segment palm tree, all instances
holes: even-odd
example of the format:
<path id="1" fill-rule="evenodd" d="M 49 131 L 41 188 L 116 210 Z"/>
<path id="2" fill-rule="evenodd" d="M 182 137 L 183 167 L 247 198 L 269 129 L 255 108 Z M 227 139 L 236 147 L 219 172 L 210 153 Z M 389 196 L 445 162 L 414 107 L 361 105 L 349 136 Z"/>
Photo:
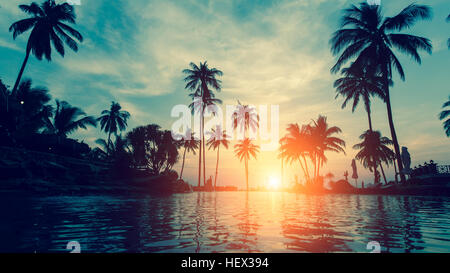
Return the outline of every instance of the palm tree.
<path id="1" fill-rule="evenodd" d="M 239 143 L 234 146 L 235 150 L 236 158 L 237 156 L 240 160 L 240 161 L 244 160 L 245 167 L 246 181 L 246 186 L 247 192 L 249 191 L 248 174 L 248 162 L 251 157 L 257 158 L 257 155 L 256 155 L 259 151 L 259 146 L 252 143 L 252 142 L 249 138 L 245 138 L 244 140 L 239 141 Z"/>
<path id="2" fill-rule="evenodd" d="M 450 118 L 444 121 L 444 127 L 447 137 L 450 137 Z M 440 120 L 443 120 L 450 116 L 450 110 L 443 110 L 440 114 L 439 116 Z M 442 108 L 449 107 L 450 107 L 450 97 L 449 95 L 448 101 L 443 104 Z"/>
<path id="3" fill-rule="evenodd" d="M 387 183 L 382 166 L 382 162 L 385 162 L 387 164 L 391 163 L 395 157 L 394 153 L 388 146 L 392 145 L 393 143 L 388 137 L 383 137 L 379 131 L 374 131 L 366 130 L 359 138 L 363 141 L 353 146 L 354 149 L 360 150 L 357 154 L 355 158 L 361 162 L 365 168 L 367 168 L 374 173 L 375 183 L 379 183 L 378 179 L 377 170 L 377 166 L 380 165 L 384 177 L 385 183 Z"/>
<path id="4" fill-rule="evenodd" d="M 222 146 L 226 149 L 228 149 L 229 142 L 227 139 L 228 137 L 225 130 L 222 130 L 220 126 L 217 126 L 216 129 L 212 129 L 211 132 L 210 137 L 207 143 L 209 149 L 217 150 L 216 169 L 214 183 L 214 189 L 216 189 L 217 178 L 218 176 L 219 154 L 220 146 Z"/>
<path id="5" fill-rule="evenodd" d="M 291 163 L 298 160 L 304 175 L 306 181 L 310 180 L 309 172 L 306 157 L 310 157 L 312 150 L 312 143 L 308 127 L 304 125 L 300 127 L 298 124 L 289 124 L 287 128 L 287 134 L 282 138 L 280 140 L 279 157 L 286 161 Z"/>
<path id="6" fill-rule="evenodd" d="M 247 132 L 251 129 L 252 131 L 256 131 L 257 128 L 259 128 L 259 116 L 257 113 L 255 108 L 248 105 L 244 105 L 238 100 L 237 110 L 233 113 L 232 117 L 233 121 L 233 129 L 237 129 L 239 126 L 244 133 L 244 138 L 248 137 L 247 136 Z"/>
<path id="7" fill-rule="evenodd" d="M 352 64 L 349 68 L 344 68 L 341 72 L 343 77 L 335 81 L 334 85 L 337 94 L 335 99 L 340 96 L 344 97 L 344 101 L 342 105 L 343 110 L 351 100 L 353 100 L 352 107 L 352 112 L 354 112 L 360 101 L 362 98 L 368 117 L 369 129 L 372 130 L 371 107 L 370 97 L 373 95 L 383 98 L 383 89 L 381 83 L 381 78 L 372 71 L 368 68 L 361 67 L 356 64 Z"/>
<path id="8" fill-rule="evenodd" d="M 384 100 L 386 104 L 390 129 L 396 155 L 401 181 L 404 182 L 405 180 L 398 141 L 394 126 L 389 87 L 392 83 L 393 75 L 393 68 L 395 68 L 403 81 L 405 77 L 403 68 L 393 50 L 393 48 L 412 57 L 413 60 L 420 64 L 422 60 L 417 50 L 423 50 L 431 54 L 432 46 L 430 40 L 426 38 L 402 33 L 395 33 L 395 31 L 400 31 L 411 28 L 419 19 L 427 19 L 431 18 L 431 9 L 427 6 L 412 4 L 403 9 L 400 13 L 392 17 L 383 18 L 380 6 L 376 5 L 370 5 L 364 2 L 358 7 L 353 5 L 349 8 L 344 10 L 344 15 L 341 21 L 341 29 L 335 32 L 330 40 L 332 53 L 336 55 L 343 51 L 336 64 L 330 69 L 334 73 L 338 72 L 345 63 L 356 56 L 355 62 L 364 67 L 372 67 L 376 68 L 383 78 Z"/>
<path id="9" fill-rule="evenodd" d="M 200 143 L 198 142 L 201 142 L 195 139 L 195 135 L 189 128 L 181 141 L 180 142 L 180 146 L 184 148 L 182 166 L 180 174 L 180 179 L 182 179 L 182 177 L 184 169 L 185 159 L 186 153 L 192 152 L 195 156 L 196 151 L 198 148 Z"/>
<path id="10" fill-rule="evenodd" d="M 342 131 L 339 127 L 335 126 L 329 127 L 326 117 L 319 115 L 318 119 L 313 121 L 313 125 L 308 126 L 310 132 L 313 145 L 312 159 L 314 163 L 315 169 L 315 176 L 316 182 L 319 177 L 320 171 L 320 166 L 327 162 L 327 158 L 324 154 L 328 151 L 337 152 L 337 153 L 341 152 L 345 154 L 345 141 L 337 137 L 332 136 L 335 134 L 341 133 Z"/>
<path id="11" fill-rule="evenodd" d="M 450 37 L 447 42 L 448 47 L 450 50 Z M 450 22 L 450 13 L 446 19 L 447 22 Z"/>
<path id="12" fill-rule="evenodd" d="M 64 43 L 77 53 L 78 49 L 78 45 L 74 38 L 82 43 L 83 39 L 82 34 L 65 23 L 75 24 L 76 15 L 73 6 L 66 3 L 56 4 L 54 0 L 48 0 L 39 5 L 34 2 L 29 5 L 19 5 L 19 9 L 31 16 L 25 19 L 20 20 L 12 24 L 9 29 L 10 33 L 12 30 L 14 39 L 19 35 L 31 29 L 31 33 L 28 39 L 25 58 L 14 86 L 12 92 L 15 92 L 20 82 L 31 52 L 40 61 L 44 55 L 48 61 L 51 61 L 51 42 L 59 54 L 64 57 L 65 52 L 64 47 Z"/>
<path id="13" fill-rule="evenodd" d="M 110 110 L 106 110 L 102 111 L 101 116 L 96 120 L 100 122 L 101 130 L 104 130 L 108 135 L 108 140 L 107 144 L 111 143 L 111 135 L 113 132 L 117 139 L 117 131 L 124 131 L 127 126 L 127 121 L 130 116 L 129 112 L 125 111 L 121 111 L 121 107 L 120 104 L 113 101 L 111 105 Z"/>
<path id="14" fill-rule="evenodd" d="M 205 150 L 204 127 L 204 116 L 205 104 L 209 99 L 214 98 L 214 91 L 221 91 L 221 81 L 216 78 L 223 75 L 222 71 L 215 68 L 209 68 L 206 61 L 198 66 L 191 62 L 190 65 L 190 69 L 183 70 L 183 73 L 186 74 L 184 81 L 187 82 L 185 88 L 193 92 L 193 96 L 201 98 L 201 107 L 198 109 L 201 109 L 201 113 L 200 117 L 201 123 L 200 125 L 201 129 L 200 136 L 201 142 L 199 156 L 198 186 L 200 186 L 201 173 L 201 169 L 202 151 L 203 149 L 203 179 L 204 185 L 206 181 L 205 166 Z"/>
<path id="15" fill-rule="evenodd" d="M 44 133 L 51 134 L 55 134 L 59 137 L 66 138 L 68 134 L 70 134 L 80 128 L 87 129 L 87 126 L 92 126 L 96 127 L 97 123 L 95 118 L 91 116 L 87 116 L 80 108 L 74 107 L 65 101 L 61 101 L 56 100 L 57 107 L 52 120 L 48 119 L 46 125 L 47 128 L 45 129 Z"/>
<path id="16" fill-rule="evenodd" d="M 20 131 L 25 134 L 34 133 L 38 132 L 45 124 L 45 120 L 49 118 L 52 115 L 53 107 L 47 104 L 51 99 L 48 88 L 42 87 L 32 87 L 32 79 L 26 79 L 21 82 L 17 90 L 14 94 L 9 94 L 9 101 L 11 110 L 8 114 L 14 121 L 12 129 Z"/>

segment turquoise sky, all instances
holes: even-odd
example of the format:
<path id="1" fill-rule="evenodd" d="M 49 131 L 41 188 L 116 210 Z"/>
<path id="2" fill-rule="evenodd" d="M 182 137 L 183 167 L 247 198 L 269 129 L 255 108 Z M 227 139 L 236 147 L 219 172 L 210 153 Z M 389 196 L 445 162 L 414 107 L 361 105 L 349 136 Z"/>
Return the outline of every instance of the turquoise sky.
<path id="1" fill-rule="evenodd" d="M 77 7 L 77 28 L 85 38 L 78 53 L 67 52 L 65 59 L 55 54 L 51 63 L 30 58 L 24 77 L 32 77 L 34 84 L 48 87 L 53 97 L 66 100 L 73 105 L 81 107 L 90 115 L 99 115 L 102 110 L 108 108 L 112 100 L 117 101 L 132 114 L 129 128 L 154 122 L 168 129 L 174 120 L 170 116 L 170 111 L 175 104 L 189 104 L 181 72 L 189 63 L 207 60 L 210 65 L 223 71 L 223 90 L 218 96 L 227 104 L 234 104 L 238 99 L 248 104 L 274 104 L 280 106 L 280 133 L 290 123 L 306 123 L 320 114 L 327 115 L 329 123 L 341 127 L 347 144 L 347 155 L 331 155 L 324 172 L 332 171 L 339 177 L 349 166 L 355 152 L 351 147 L 358 141 L 358 137 L 367 127 L 366 115 L 361 107 L 353 115 L 350 109 L 340 110 L 341 100 L 334 100 L 333 82 L 337 77 L 328 72 L 336 59 L 330 53 L 328 42 L 332 33 L 337 29 L 341 10 L 358 1 L 329 0 L 265 1 L 205 0 L 162 1 L 136 0 L 81 0 L 82 5 Z M 450 34 L 450 24 L 444 21 L 450 12 L 450 2 L 446 0 L 418 1 L 432 7 L 434 15 L 431 21 L 420 22 L 408 32 L 431 38 L 434 50 L 431 56 L 423 52 L 423 64 L 419 65 L 399 53 L 406 75 L 405 83 L 396 78 L 392 93 L 394 117 L 400 145 L 408 147 L 412 157 L 413 165 L 432 159 L 440 163 L 450 164 L 450 139 L 446 138 L 437 116 L 443 103 L 450 94 L 449 51 L 446 44 Z M 0 78 L 9 85 L 13 85 L 24 56 L 27 33 L 14 40 L 8 30 L 11 23 L 26 16 L 16 6 L 29 2 L 10 0 L 0 3 Z M 373 103 L 373 123 L 383 134 L 390 137 L 385 106 L 376 99 Z M 276 164 L 275 153 L 266 153 L 249 167 L 251 179 L 265 179 L 255 166 Z M 381 0 L 385 15 L 393 15 L 412 2 L 400 0 Z M 71 136 L 91 143 L 102 135 L 98 128 L 81 131 Z M 231 184 L 240 185 L 232 174 L 240 165 L 225 166 L 221 178 Z M 215 154 L 208 155 L 208 173 L 214 173 Z M 195 181 L 195 165 L 188 166 L 187 177 Z M 231 151 L 222 153 L 224 160 L 236 161 Z M 291 176 L 299 171 L 293 168 L 289 172 Z M 361 170 L 361 177 L 368 177 L 368 173 Z"/>

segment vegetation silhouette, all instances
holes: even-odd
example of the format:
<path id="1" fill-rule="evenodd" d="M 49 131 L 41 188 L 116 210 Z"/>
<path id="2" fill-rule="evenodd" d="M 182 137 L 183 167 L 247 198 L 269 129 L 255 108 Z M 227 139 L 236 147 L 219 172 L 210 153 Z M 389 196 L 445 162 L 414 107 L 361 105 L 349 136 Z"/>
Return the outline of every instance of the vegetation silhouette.
<path id="1" fill-rule="evenodd" d="M 291 163 L 295 161 L 298 161 L 304 174 L 306 183 L 316 186 L 322 186 L 317 184 L 322 181 L 320 178 L 320 167 L 327 162 L 326 152 L 331 151 L 345 154 L 345 141 L 335 136 L 334 135 L 342 132 L 340 128 L 335 126 L 330 127 L 325 116 L 319 116 L 317 120 L 313 120 L 310 124 L 304 125 L 300 127 L 298 124 L 290 124 L 287 128 L 287 133 L 284 137 L 280 139 L 279 157 L 283 160 Z M 314 167 L 313 177 L 311 178 L 309 171 L 307 158 L 310 160 Z"/>
<path id="2" fill-rule="evenodd" d="M 71 106 L 68 102 L 56 100 L 56 107 L 53 118 L 46 120 L 45 128 L 43 132 L 45 134 L 54 134 L 61 138 L 66 138 L 68 134 L 70 134 L 80 128 L 87 129 L 87 126 L 91 126 L 96 127 L 97 123 L 95 118 L 92 116 L 87 116 L 80 108 Z"/>
<path id="3" fill-rule="evenodd" d="M 63 57 L 65 54 L 64 43 L 77 53 L 78 49 L 77 40 L 82 43 L 83 37 L 79 32 L 67 24 L 75 24 L 76 15 L 73 6 L 67 3 L 56 4 L 54 0 L 48 0 L 39 5 L 34 2 L 29 5 L 19 5 L 20 9 L 31 17 L 17 21 L 10 26 L 9 31 L 13 33 L 14 40 L 18 36 L 31 29 L 31 32 L 27 42 L 25 58 L 19 72 L 17 79 L 11 93 L 15 92 L 20 82 L 31 52 L 39 61 L 44 57 L 51 62 L 52 43 L 57 52 Z"/>
<path id="4" fill-rule="evenodd" d="M 102 111 L 101 116 L 96 120 L 100 122 L 101 128 L 104 131 L 108 134 L 108 138 L 107 145 L 111 142 L 111 134 L 113 134 L 117 137 L 117 132 L 126 130 L 127 126 L 127 121 L 130 117 L 130 113 L 126 111 L 121 110 L 122 108 L 119 103 L 113 101 L 111 105 L 110 110 L 106 110 Z"/>
<path id="5" fill-rule="evenodd" d="M 443 104 L 442 108 L 444 108 L 444 110 L 440 113 L 439 118 L 441 120 L 445 120 L 443 124 L 444 129 L 446 133 L 447 137 L 450 137 L 450 110 L 445 110 L 446 107 L 450 107 L 450 96 L 449 96 L 447 101 Z M 447 120 L 444 119 L 448 118 L 447 119 Z"/>
<path id="6" fill-rule="evenodd" d="M 342 69 L 341 74 L 344 76 L 335 81 L 334 85 L 337 94 L 335 98 L 336 99 L 340 96 L 344 97 L 344 101 L 342 105 L 343 110 L 351 100 L 353 100 L 352 107 L 353 114 L 361 99 L 362 99 L 368 118 L 369 129 L 373 131 L 371 115 L 371 105 L 370 96 L 376 96 L 383 99 L 382 77 L 378 76 L 373 69 L 361 67 L 357 64 L 353 63 L 350 67 Z"/>
<path id="7" fill-rule="evenodd" d="M 248 138 L 244 138 L 246 139 L 240 141 L 234 146 L 235 152 L 236 157 L 240 159 L 240 161 L 244 160 L 245 169 L 246 181 L 246 190 L 249 191 L 248 174 L 248 162 L 251 157 L 255 158 L 256 160 L 257 156 L 257 153 L 259 153 L 259 146 L 252 143 L 252 140 Z"/>
<path id="8" fill-rule="evenodd" d="M 192 132 L 189 128 L 186 132 L 184 137 L 178 142 L 180 142 L 180 146 L 184 148 L 182 164 L 179 179 L 182 179 L 184 169 L 186 152 L 187 153 L 191 152 L 195 155 L 197 149 L 199 149 L 200 141 L 195 139 L 195 133 Z"/>
<path id="9" fill-rule="evenodd" d="M 222 76 L 223 72 L 215 68 L 209 68 L 206 61 L 198 65 L 192 62 L 189 64 L 190 68 L 183 70 L 183 73 L 186 74 L 185 80 L 186 84 L 185 88 L 188 90 L 193 91 L 190 95 L 193 100 L 196 98 L 200 98 L 200 100 L 196 100 L 191 106 L 193 110 L 200 111 L 200 142 L 199 161 L 198 184 L 200 188 L 201 174 L 202 150 L 203 152 L 203 183 L 206 184 L 205 163 L 206 165 L 205 154 L 206 156 L 205 149 L 204 124 L 204 112 L 208 105 L 222 102 L 219 100 L 215 99 L 214 91 L 221 92 L 221 81 L 216 77 Z"/>
<path id="10" fill-rule="evenodd" d="M 219 126 L 217 126 L 216 129 L 212 129 L 210 133 L 210 137 L 208 140 L 207 144 L 209 151 L 210 149 L 217 150 L 216 167 L 214 182 L 214 189 L 216 189 L 218 173 L 219 159 L 219 154 L 220 146 L 222 146 L 226 149 L 228 149 L 229 142 L 228 137 L 228 135 L 226 135 L 226 131 L 224 130 Z"/>
<path id="11" fill-rule="evenodd" d="M 379 131 L 375 131 L 367 130 L 360 137 L 362 142 L 354 145 L 353 148 L 359 151 L 355 157 L 355 158 L 361 162 L 363 166 L 373 172 L 375 177 L 374 181 L 377 185 L 379 182 L 379 177 L 377 174 L 377 166 L 381 166 L 380 167 L 382 171 L 385 183 L 387 183 L 383 168 L 382 163 L 386 163 L 388 166 L 395 159 L 395 155 L 393 151 L 389 148 L 393 143 L 389 138 L 383 137 Z"/>
<path id="12" fill-rule="evenodd" d="M 342 66 L 351 59 L 356 58 L 354 62 L 361 67 L 369 67 L 381 75 L 384 94 L 383 99 L 386 104 L 389 124 L 401 180 L 405 183 L 405 176 L 403 172 L 403 164 L 401 159 L 398 141 L 394 125 L 390 95 L 390 87 L 393 83 L 393 70 L 396 69 L 401 79 L 405 79 L 404 71 L 402 66 L 393 50 L 394 48 L 399 51 L 408 55 L 415 61 L 420 64 L 421 58 L 418 51 L 423 50 L 431 54 L 432 46 L 429 39 L 409 34 L 395 33 L 406 29 L 410 29 L 418 20 L 431 19 L 431 10 L 428 6 L 412 4 L 408 6 L 395 16 L 383 18 L 380 5 L 372 5 L 362 2 L 358 7 L 354 5 L 344 11 L 341 21 L 341 28 L 333 34 L 330 42 L 333 55 L 337 55 L 342 52 L 337 61 L 330 71 L 335 74 L 340 71 Z"/>

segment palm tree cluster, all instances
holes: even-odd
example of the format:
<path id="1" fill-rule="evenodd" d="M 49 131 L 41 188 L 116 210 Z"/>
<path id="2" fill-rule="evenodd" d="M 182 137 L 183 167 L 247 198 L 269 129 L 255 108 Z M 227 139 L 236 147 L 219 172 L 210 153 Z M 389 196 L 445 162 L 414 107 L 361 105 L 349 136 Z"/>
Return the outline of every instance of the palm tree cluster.
<path id="1" fill-rule="evenodd" d="M 335 32 L 330 40 L 332 53 L 340 56 L 331 70 L 334 74 L 340 71 L 343 77 L 334 82 L 338 96 L 343 96 L 345 100 L 342 106 L 345 107 L 349 101 L 353 100 L 353 112 L 362 98 L 368 116 L 369 124 L 369 130 L 372 131 L 370 100 L 374 96 L 380 98 L 386 105 L 389 126 L 401 181 L 405 182 L 405 176 L 403 172 L 403 166 L 400 154 L 399 143 L 394 124 L 390 94 L 390 88 L 393 84 L 393 75 L 395 69 L 403 81 L 405 77 L 404 70 L 394 50 L 408 55 L 417 63 L 421 64 L 420 50 L 431 54 L 432 46 L 430 40 L 423 37 L 402 33 L 402 31 L 412 28 L 417 21 L 431 18 L 431 10 L 428 6 L 412 4 L 403 9 L 400 13 L 392 17 L 383 17 L 381 6 L 377 5 L 370 5 L 363 1 L 359 6 L 353 5 L 345 10 L 341 20 L 340 29 Z M 352 61 L 348 68 L 341 68 L 350 61 Z M 377 164 L 376 160 L 373 164 Z"/>
<path id="2" fill-rule="evenodd" d="M 345 153 L 345 141 L 335 136 L 343 131 L 338 127 L 328 125 L 326 116 L 319 116 L 317 119 L 308 124 L 300 126 L 297 124 L 290 124 L 287 128 L 287 133 L 284 137 L 280 139 L 279 157 L 284 161 L 291 163 L 298 161 L 304 175 L 305 181 L 309 184 L 314 184 L 320 182 L 320 169 L 327 161 L 326 152 L 330 152 Z M 308 161 L 313 165 L 312 173 L 311 175 L 308 165 Z"/>
<path id="3" fill-rule="evenodd" d="M 450 137 L 450 110 L 443 110 L 440 114 L 439 116 L 440 120 L 444 120 L 444 121 L 443 125 L 447 136 Z M 449 96 L 447 101 L 443 104 L 442 108 L 446 109 L 444 108 L 450 107 L 450 96 Z"/>

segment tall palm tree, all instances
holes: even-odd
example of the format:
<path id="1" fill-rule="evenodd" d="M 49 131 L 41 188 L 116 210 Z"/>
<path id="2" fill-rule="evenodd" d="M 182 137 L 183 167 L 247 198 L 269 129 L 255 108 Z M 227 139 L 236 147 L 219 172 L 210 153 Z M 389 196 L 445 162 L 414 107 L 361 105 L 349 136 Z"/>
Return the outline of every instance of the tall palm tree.
<path id="1" fill-rule="evenodd" d="M 61 101 L 56 100 L 56 109 L 52 120 L 48 119 L 44 133 L 51 134 L 55 134 L 59 137 L 65 138 L 69 134 L 73 133 L 75 131 L 80 128 L 87 129 L 87 126 L 92 126 L 96 127 L 97 123 L 95 118 L 91 116 L 87 116 L 80 108 L 74 107 L 65 101 Z"/>
<path id="2" fill-rule="evenodd" d="M 252 142 L 253 141 L 248 138 L 244 138 L 246 139 L 239 141 L 239 143 L 234 146 L 235 150 L 235 156 L 239 158 L 241 162 L 244 160 L 245 167 L 246 181 L 246 188 L 248 192 L 249 190 L 248 175 L 248 162 L 251 157 L 257 158 L 257 154 L 259 151 L 259 146 L 252 143 Z"/>
<path id="3" fill-rule="evenodd" d="M 31 31 L 26 48 L 26 54 L 18 76 L 12 91 L 14 94 L 19 84 L 31 52 L 40 61 L 44 55 L 48 61 L 51 61 L 51 52 L 52 48 L 51 43 L 59 54 L 64 57 L 65 52 L 64 43 L 77 53 L 78 49 L 77 40 L 82 43 L 83 39 L 82 34 L 65 23 L 75 24 L 76 15 L 73 6 L 66 3 L 56 4 L 54 0 L 48 0 L 39 5 L 34 2 L 29 5 L 19 5 L 19 9 L 31 16 L 25 19 L 20 20 L 12 24 L 9 29 L 13 34 L 14 39 L 19 35 L 31 29 Z"/>
<path id="4" fill-rule="evenodd" d="M 100 122 L 101 130 L 104 130 L 108 135 L 108 140 L 107 144 L 111 143 L 111 134 L 113 134 L 117 137 L 117 132 L 126 130 L 127 125 L 127 121 L 130 116 L 129 112 L 121 110 L 120 104 L 113 101 L 111 105 L 110 110 L 106 110 L 102 111 L 101 116 L 96 120 Z"/>
<path id="5" fill-rule="evenodd" d="M 387 109 L 389 125 L 396 155 L 401 181 L 405 181 L 397 136 L 395 130 L 392 113 L 389 88 L 392 82 L 394 67 L 397 71 L 403 81 L 405 77 L 403 68 L 393 50 L 394 48 L 401 52 L 411 56 L 413 60 L 420 64 L 422 60 L 417 50 L 423 50 L 431 54 L 432 46 L 430 40 L 426 38 L 402 33 L 395 33 L 410 28 L 420 19 L 427 19 L 431 18 L 431 9 L 427 6 L 412 4 L 403 9 L 400 13 L 392 17 L 383 18 L 380 6 L 376 5 L 370 5 L 364 2 L 358 7 L 353 5 L 349 8 L 344 10 L 344 14 L 341 21 L 341 29 L 335 32 L 330 40 L 332 53 L 336 55 L 342 52 L 336 64 L 330 69 L 334 73 L 338 72 L 344 64 L 352 58 L 356 57 L 356 62 L 365 67 L 371 66 L 377 69 L 383 78 L 384 99 Z"/>
<path id="6" fill-rule="evenodd" d="M 353 148 L 359 150 L 355 158 L 361 162 L 365 168 L 367 168 L 374 173 L 375 183 L 379 183 L 378 179 L 377 170 L 378 164 L 382 169 L 382 164 L 384 161 L 387 165 L 394 160 L 395 156 L 394 152 L 387 146 L 391 146 L 393 143 L 389 138 L 383 137 L 379 131 L 374 131 L 366 130 L 359 138 L 363 141 L 353 146 Z M 385 175 L 383 175 L 386 183 Z M 382 170 L 383 174 L 385 172 Z"/>
<path id="7" fill-rule="evenodd" d="M 200 136 L 201 142 L 200 146 L 199 159 L 198 186 L 200 186 L 201 175 L 201 171 L 202 151 L 203 149 L 203 180 L 204 184 L 206 183 L 205 164 L 205 149 L 204 126 L 204 111 L 206 107 L 202 104 L 207 103 L 208 99 L 214 98 L 214 91 L 220 92 L 221 88 L 221 81 L 216 78 L 223 75 L 222 71 L 215 68 L 209 68 L 206 61 L 199 64 L 199 66 L 192 62 L 190 64 L 190 69 L 183 70 L 183 73 L 186 74 L 184 81 L 187 82 L 185 88 L 193 92 L 194 95 L 201 98 L 201 112 L 200 116 L 201 124 L 200 123 L 201 129 Z"/>
<path id="8" fill-rule="evenodd" d="M 314 163 L 315 169 L 315 175 L 316 181 L 319 176 L 320 172 L 320 168 L 323 164 L 327 162 L 327 158 L 325 154 L 328 150 L 329 151 L 340 153 L 341 152 L 345 154 L 345 141 L 332 135 L 341 133 L 342 131 L 339 127 L 335 126 L 329 127 L 329 124 L 327 122 L 327 117 L 319 115 L 318 120 L 313 120 L 313 124 L 308 127 L 310 132 L 313 145 L 314 149 L 312 155 Z"/>
<path id="9" fill-rule="evenodd" d="M 362 98 L 368 117 L 369 129 L 372 130 L 371 109 L 371 104 L 370 97 L 373 95 L 383 98 L 383 89 L 381 83 L 381 77 L 375 74 L 375 71 L 371 70 L 370 67 L 361 67 L 357 64 L 353 63 L 349 68 L 344 68 L 341 72 L 343 77 L 335 81 L 334 85 L 337 94 L 335 99 L 340 96 L 344 97 L 344 101 L 342 105 L 343 110 L 351 100 L 353 100 L 352 107 L 352 112 L 354 112 L 360 101 Z"/>
<path id="10" fill-rule="evenodd" d="M 186 153 L 192 152 L 195 156 L 196 151 L 199 147 L 200 141 L 199 141 L 195 139 L 195 135 L 189 128 L 182 140 L 180 140 L 181 147 L 184 147 L 183 157 L 182 166 L 180 174 L 180 179 L 182 179 L 182 177 L 184 169 L 185 159 Z"/>
<path id="11" fill-rule="evenodd" d="M 444 127 L 447 137 L 450 137 L 450 110 L 443 110 L 440 114 L 439 116 L 440 120 L 443 120 L 449 117 L 448 119 L 444 121 Z M 443 104 L 442 108 L 450 107 L 450 97 L 449 95 L 448 101 Z"/>
<path id="12" fill-rule="evenodd" d="M 228 137 L 225 130 L 222 130 L 220 126 L 217 126 L 216 129 L 212 129 L 210 135 L 210 137 L 207 143 L 209 149 L 217 150 L 216 169 L 215 174 L 214 185 L 214 189 L 216 189 L 216 186 L 218 174 L 219 158 L 219 154 L 220 146 L 222 146 L 226 149 L 228 149 L 229 142 L 227 138 L 229 138 Z"/>

